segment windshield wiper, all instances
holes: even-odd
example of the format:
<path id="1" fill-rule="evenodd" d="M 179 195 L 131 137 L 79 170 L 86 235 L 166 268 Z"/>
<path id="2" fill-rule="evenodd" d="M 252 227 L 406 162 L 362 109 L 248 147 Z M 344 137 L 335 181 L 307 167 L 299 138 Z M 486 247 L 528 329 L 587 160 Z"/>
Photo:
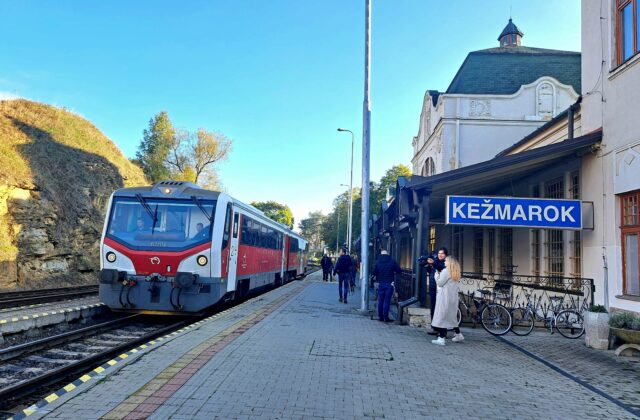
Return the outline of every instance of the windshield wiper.
<path id="1" fill-rule="evenodd" d="M 154 212 L 141 194 L 136 194 L 136 197 L 143 207 L 147 212 L 151 218 L 153 222 L 153 224 L 151 232 L 153 234 L 157 220 L 157 210 L 158 206 L 157 204 Z"/>
<path id="2" fill-rule="evenodd" d="M 210 222 L 211 223 L 213 223 L 213 213 L 214 209 L 212 209 L 212 213 L 210 216 L 204 207 L 199 199 L 195 196 L 191 196 L 191 200 L 195 202 L 195 203 L 198 207 L 204 214 Z"/>

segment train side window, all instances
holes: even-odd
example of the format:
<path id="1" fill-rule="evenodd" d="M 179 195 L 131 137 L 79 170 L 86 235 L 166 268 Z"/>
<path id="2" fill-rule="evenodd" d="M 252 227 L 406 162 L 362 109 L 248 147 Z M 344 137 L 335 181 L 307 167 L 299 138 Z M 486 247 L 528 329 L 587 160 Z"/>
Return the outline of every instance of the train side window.
<path id="1" fill-rule="evenodd" d="M 233 237 L 236 238 L 238 237 L 238 231 L 239 217 L 239 213 L 235 213 L 234 215 L 233 232 Z"/>
<path id="2" fill-rule="evenodd" d="M 225 249 L 228 245 L 229 239 L 231 232 L 231 227 L 232 211 L 231 204 L 228 204 L 226 214 L 224 227 L 223 234 L 223 238 L 222 245 L 221 249 Z"/>

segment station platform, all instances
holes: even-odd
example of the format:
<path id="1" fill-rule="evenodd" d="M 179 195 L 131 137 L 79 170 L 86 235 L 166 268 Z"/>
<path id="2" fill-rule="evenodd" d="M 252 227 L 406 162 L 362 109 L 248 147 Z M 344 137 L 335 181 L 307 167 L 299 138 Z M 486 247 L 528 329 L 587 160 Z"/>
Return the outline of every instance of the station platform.
<path id="1" fill-rule="evenodd" d="M 463 329 L 466 340 L 460 344 L 448 341 L 445 347 L 432 345 L 424 329 L 379 322 L 358 311 L 359 295 L 353 296 L 348 305 L 338 302 L 337 284 L 322 282 L 320 273 L 314 273 L 302 281 L 293 282 L 220 313 L 178 333 L 122 357 L 108 369 L 100 368 L 46 403 L 33 406 L 14 418 L 116 419 L 232 419 L 383 418 L 388 419 L 488 417 L 495 418 L 572 418 L 585 417 L 636 418 L 634 401 L 640 405 L 638 370 L 608 359 L 591 363 L 588 358 L 594 353 L 577 351 L 575 357 L 559 352 L 573 365 L 585 365 L 588 372 L 607 369 L 598 376 L 629 380 L 628 391 L 620 395 L 593 386 L 570 371 L 558 367 L 531 351 L 529 355 L 518 342 L 495 338 L 481 329 Z M 540 346 L 543 352 L 554 343 L 543 342 Z M 580 346 L 576 340 L 567 340 L 571 346 Z"/>

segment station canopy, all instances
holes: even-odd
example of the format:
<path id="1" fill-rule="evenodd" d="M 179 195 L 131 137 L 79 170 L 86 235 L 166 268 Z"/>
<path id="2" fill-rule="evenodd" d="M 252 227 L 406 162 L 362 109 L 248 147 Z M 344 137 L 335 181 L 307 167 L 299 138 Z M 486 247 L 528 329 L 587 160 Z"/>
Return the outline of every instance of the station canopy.
<path id="1" fill-rule="evenodd" d="M 430 191 L 429 198 L 429 219 L 433 222 L 443 221 L 447 195 L 500 195 L 519 180 L 559 164 L 564 163 L 571 159 L 577 159 L 584 155 L 593 152 L 593 146 L 602 141 L 602 131 L 598 130 L 582 136 L 560 142 L 511 155 L 499 156 L 493 159 L 428 177 L 414 177 L 403 187 L 416 191 Z"/>

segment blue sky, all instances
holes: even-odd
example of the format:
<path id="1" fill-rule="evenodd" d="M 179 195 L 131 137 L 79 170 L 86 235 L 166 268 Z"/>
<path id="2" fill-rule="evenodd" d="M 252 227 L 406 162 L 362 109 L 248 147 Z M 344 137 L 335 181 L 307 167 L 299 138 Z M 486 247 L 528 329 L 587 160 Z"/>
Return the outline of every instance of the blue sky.
<path id="1" fill-rule="evenodd" d="M 227 192 L 244 201 L 272 199 L 290 205 L 297 222 L 312 210 L 330 211 L 331 201 L 349 183 L 350 135 L 336 132 L 337 126 L 352 129 L 356 135 L 354 185 L 360 186 L 364 44 L 364 0 L 321 0 L 111 1 L 107 2 L 0 0 L 0 96 L 14 95 L 65 107 L 89 119 L 119 146 L 125 155 L 132 158 L 149 119 L 160 110 L 168 111 L 176 127 L 194 130 L 199 127 L 222 131 L 235 141 L 230 159 L 217 168 Z M 580 51 L 580 0 L 511 1 L 491 0 L 373 0 L 372 23 L 372 121 L 371 178 L 377 181 L 389 167 L 399 163 L 410 165 L 412 137 L 416 134 L 425 89 L 445 90 L 468 52 L 498 46 L 497 37 L 507 22 L 511 8 L 514 22 L 524 32 L 523 45 Z"/>

